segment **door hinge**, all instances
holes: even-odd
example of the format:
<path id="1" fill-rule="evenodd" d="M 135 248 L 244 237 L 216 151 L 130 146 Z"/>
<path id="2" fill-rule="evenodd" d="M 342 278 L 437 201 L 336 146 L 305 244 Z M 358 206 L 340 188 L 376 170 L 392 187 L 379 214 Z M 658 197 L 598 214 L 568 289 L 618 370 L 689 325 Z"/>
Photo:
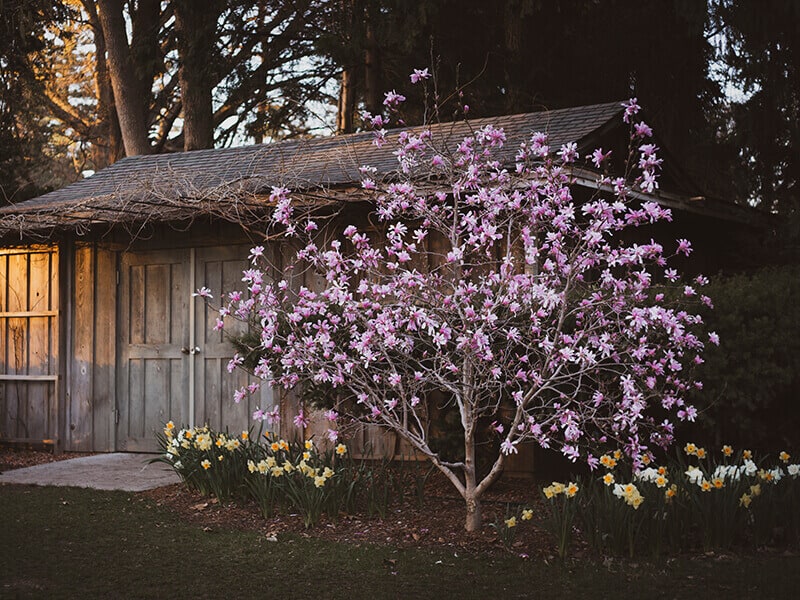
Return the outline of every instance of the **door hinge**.
<path id="1" fill-rule="evenodd" d="M 114 415 L 114 421 L 115 425 L 118 425 L 120 421 L 120 412 L 118 409 L 114 409 L 113 413 Z"/>

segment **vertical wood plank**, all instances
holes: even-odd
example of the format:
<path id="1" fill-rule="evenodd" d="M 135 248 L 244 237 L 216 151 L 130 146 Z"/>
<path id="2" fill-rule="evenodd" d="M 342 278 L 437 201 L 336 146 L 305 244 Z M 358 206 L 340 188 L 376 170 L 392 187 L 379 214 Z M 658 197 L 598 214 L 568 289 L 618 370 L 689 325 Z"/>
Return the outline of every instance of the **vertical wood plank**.
<path id="1" fill-rule="evenodd" d="M 74 293 L 72 315 L 73 322 L 71 348 L 70 400 L 67 415 L 67 429 L 69 433 L 69 449 L 75 451 L 93 451 L 92 437 L 94 425 L 93 414 L 94 341 L 95 303 L 94 253 L 92 246 L 75 247 L 73 285 Z"/>
<path id="2" fill-rule="evenodd" d="M 112 411 L 115 407 L 115 382 L 117 303 L 117 287 L 116 283 L 117 267 L 116 254 L 108 249 L 96 245 L 94 249 L 95 265 L 93 286 L 94 292 L 93 325 L 94 333 L 92 393 L 91 403 L 92 413 L 92 449 L 96 451 L 113 451 Z"/>

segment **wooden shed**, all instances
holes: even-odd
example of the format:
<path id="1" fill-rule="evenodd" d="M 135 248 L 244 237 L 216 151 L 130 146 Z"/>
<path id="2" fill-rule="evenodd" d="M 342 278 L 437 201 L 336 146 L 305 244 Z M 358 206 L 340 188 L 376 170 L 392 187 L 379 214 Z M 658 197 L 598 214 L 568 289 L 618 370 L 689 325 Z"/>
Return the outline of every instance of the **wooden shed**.
<path id="1" fill-rule="evenodd" d="M 238 287 L 251 245 L 259 241 L 270 211 L 268 196 L 272 186 L 286 186 L 310 205 L 352 202 L 350 210 L 368 212 L 359 187 L 361 164 L 376 167 L 380 177 L 391 177 L 398 165 L 390 147 L 375 147 L 371 134 L 289 141 L 274 144 L 126 158 L 86 179 L 40 197 L 0 209 L 0 440 L 54 440 L 67 451 L 155 451 L 155 433 L 168 420 L 237 431 L 248 428 L 252 410 L 281 404 L 282 422 L 290 424 L 298 409 L 296 397 L 276 390 L 237 405 L 232 400 L 234 389 L 248 382 L 246 374 L 225 369 L 234 349 L 213 327 L 217 314 L 191 293 L 204 285 L 217 294 Z M 432 129 L 439 143 L 458 142 L 473 129 L 489 122 L 506 130 L 508 163 L 512 163 L 519 144 L 535 131 L 548 132 L 552 148 L 575 140 L 582 155 L 599 145 L 612 149 L 627 143 L 627 133 L 622 127 L 620 102 L 440 125 Z M 675 211 L 675 226 L 702 244 L 702 256 L 714 266 L 754 224 L 752 212 L 732 204 L 704 197 L 674 175 L 655 198 Z M 400 446 L 377 431 L 365 433 L 373 447 L 383 447 L 389 456 L 402 451 Z M 575 173 L 578 186 L 595 189 L 597 175 L 588 170 Z M 280 245 L 267 247 L 280 258 Z"/>

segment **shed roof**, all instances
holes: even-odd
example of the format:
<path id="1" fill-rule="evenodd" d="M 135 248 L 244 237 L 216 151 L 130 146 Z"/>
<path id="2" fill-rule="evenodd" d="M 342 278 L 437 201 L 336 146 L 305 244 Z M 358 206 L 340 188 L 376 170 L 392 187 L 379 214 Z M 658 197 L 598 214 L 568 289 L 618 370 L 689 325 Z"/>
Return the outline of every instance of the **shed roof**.
<path id="1" fill-rule="evenodd" d="M 185 219 L 202 212 L 226 218 L 236 214 L 235 220 L 243 220 L 247 214 L 263 214 L 264 202 L 253 198 L 276 185 L 306 191 L 351 188 L 360 182 L 359 166 L 366 165 L 375 167 L 379 176 L 387 177 L 396 171 L 398 164 L 390 146 L 376 147 L 372 132 L 331 137 L 291 140 L 276 143 L 165 154 L 127 157 L 87 178 L 34 199 L 0 208 L 0 239 L 16 233 L 21 237 L 48 237 L 58 230 L 72 230 L 82 233 L 99 224 L 109 225 Z M 581 152 L 593 146 L 601 135 L 621 123 L 622 103 L 613 102 L 565 109 L 438 124 L 431 126 L 432 140 L 440 146 L 452 148 L 471 132 L 490 123 L 505 130 L 507 141 L 498 158 L 511 164 L 520 144 L 536 131 L 547 132 L 551 148 L 576 141 Z"/>

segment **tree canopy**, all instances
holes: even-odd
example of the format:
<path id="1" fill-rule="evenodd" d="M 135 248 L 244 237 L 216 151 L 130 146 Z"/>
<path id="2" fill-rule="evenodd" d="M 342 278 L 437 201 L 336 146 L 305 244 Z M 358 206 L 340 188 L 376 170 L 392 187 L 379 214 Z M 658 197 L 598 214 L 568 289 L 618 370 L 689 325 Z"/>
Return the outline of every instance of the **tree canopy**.
<path id="1" fill-rule="evenodd" d="M 176 151 L 338 131 L 349 132 L 361 129 L 360 110 L 380 111 L 384 91 L 402 87 L 412 69 L 431 65 L 440 120 L 449 120 L 461 92 L 473 116 L 491 116 L 638 97 L 676 164 L 707 193 L 786 213 L 797 210 L 798 104 L 797 45 L 800 9 L 790 0 L 734 2 L 730 0 L 560 1 L 510 0 L 488 3 L 475 0 L 215 0 L 200 3 L 183 0 L 74 0 L 21 2 L 10 0 L 1 3 L 3 35 L 0 44 L 3 189 L 10 200 L 65 183 L 85 170 L 96 170 L 128 154 Z M 408 124 L 423 122 L 425 114 L 408 114 Z M 409 97 L 412 106 L 424 107 L 423 98 Z"/>

